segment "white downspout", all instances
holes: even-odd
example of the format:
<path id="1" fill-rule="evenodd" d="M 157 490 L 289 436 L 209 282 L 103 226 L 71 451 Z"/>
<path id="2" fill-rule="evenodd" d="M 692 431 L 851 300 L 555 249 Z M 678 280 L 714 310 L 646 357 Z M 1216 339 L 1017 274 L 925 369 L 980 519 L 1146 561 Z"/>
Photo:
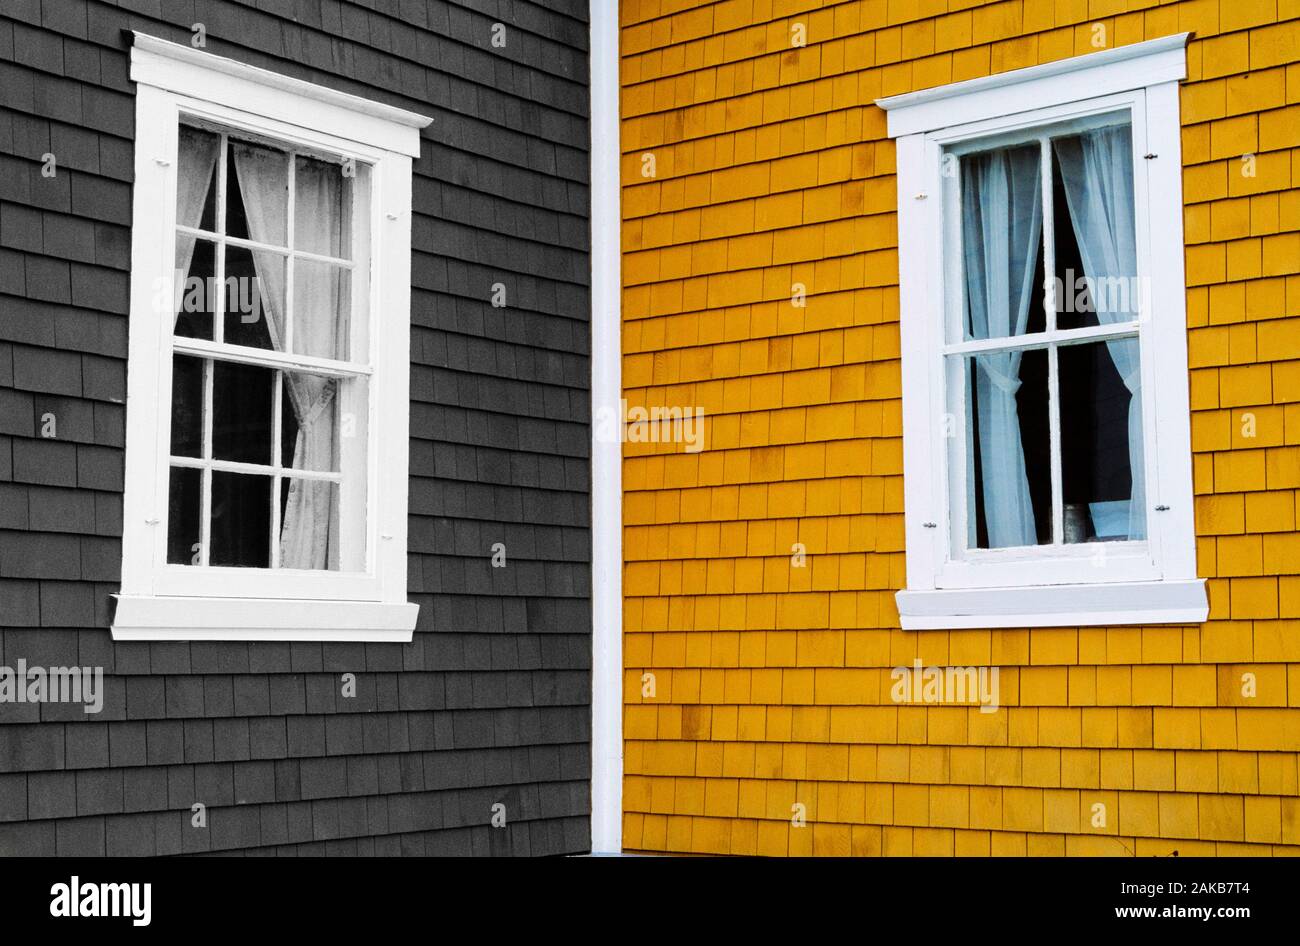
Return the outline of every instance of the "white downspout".
<path id="1" fill-rule="evenodd" d="M 590 0 L 590 158 L 592 431 L 591 462 L 593 654 L 592 667 L 592 712 L 591 849 L 593 854 L 617 854 L 622 852 L 623 703 L 622 612 L 621 364 L 621 242 L 619 95 L 619 24 L 617 0 Z"/>

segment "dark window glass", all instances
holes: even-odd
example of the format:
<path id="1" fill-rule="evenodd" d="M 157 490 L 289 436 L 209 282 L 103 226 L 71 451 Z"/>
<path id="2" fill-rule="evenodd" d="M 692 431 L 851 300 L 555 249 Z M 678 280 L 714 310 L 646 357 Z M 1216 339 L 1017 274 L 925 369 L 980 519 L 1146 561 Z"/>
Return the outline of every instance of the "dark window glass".
<path id="1" fill-rule="evenodd" d="M 274 349 L 283 350 L 283 340 L 276 337 L 279 330 L 273 327 L 284 322 L 274 314 L 284 309 L 276 293 L 282 293 L 284 285 L 284 258 L 269 252 L 257 252 L 255 261 L 253 252 L 244 247 L 228 246 L 226 250 L 224 341 L 231 344 L 269 350 Z"/>
<path id="2" fill-rule="evenodd" d="M 259 464 L 271 464 L 271 457 L 274 371 L 266 368 L 219 361 L 213 363 L 213 411 L 212 452 L 214 459 Z"/>
<path id="3" fill-rule="evenodd" d="M 198 553 L 200 539 L 201 497 L 202 470 L 172 467 L 169 476 L 168 531 L 167 560 L 169 564 L 190 565 L 201 563 Z"/>
<path id="4" fill-rule="evenodd" d="M 177 286 L 174 300 L 175 306 L 174 332 L 176 336 L 211 340 L 216 300 L 213 290 L 215 277 L 215 243 L 181 234 L 177 238 Z M 190 246 L 192 250 L 187 268 L 184 259 Z"/>
<path id="5" fill-rule="evenodd" d="M 1130 537 L 1129 504 L 1134 473 L 1129 441 L 1130 407 L 1133 398 L 1116 368 L 1111 349 L 1126 364 L 1137 365 L 1137 339 L 1130 338 L 1101 343 L 1064 346 L 1058 350 L 1061 399 L 1062 486 L 1064 507 L 1064 542 L 1123 540 Z"/>
<path id="6" fill-rule="evenodd" d="M 200 457 L 202 445 L 203 394 L 203 360 L 177 354 L 173 361 L 171 432 L 171 452 L 172 456 Z"/>
<path id="7" fill-rule="evenodd" d="M 210 565 L 269 568 L 271 499 L 272 478 L 268 476 L 240 474 L 214 471 L 212 475 Z"/>

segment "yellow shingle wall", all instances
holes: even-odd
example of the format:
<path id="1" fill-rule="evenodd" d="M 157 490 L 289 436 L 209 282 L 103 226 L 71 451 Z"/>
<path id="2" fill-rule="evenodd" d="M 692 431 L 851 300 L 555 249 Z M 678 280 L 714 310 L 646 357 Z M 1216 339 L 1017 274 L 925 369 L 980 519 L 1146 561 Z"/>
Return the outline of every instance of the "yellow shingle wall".
<path id="1" fill-rule="evenodd" d="M 1295 531 L 1300 482 L 1300 0 L 1002 0 L 858 0 L 824 4 L 809 0 L 622 0 L 623 377 L 630 405 L 703 407 L 706 449 L 692 454 L 681 443 L 625 445 L 625 848 L 633 850 L 751 854 L 1275 854 L 1300 852 L 1300 535 Z M 1192 422 L 1200 574 L 1208 578 L 1212 620 L 1202 626 L 901 632 L 892 596 L 904 579 L 894 147 L 873 99 L 1093 51 L 1189 30 L 1188 81 L 1182 92 Z M 998 665 L 1004 709 L 991 715 L 963 706 L 898 706 L 890 700 L 890 670 L 919 658 L 927 665 Z M 791 305 L 796 283 L 806 286 L 807 307 Z M 791 564 L 795 542 L 807 547 L 804 568 Z M 1256 696 L 1241 695 L 1245 673 L 1255 674 Z M 800 24 L 808 45 L 791 48 Z"/>

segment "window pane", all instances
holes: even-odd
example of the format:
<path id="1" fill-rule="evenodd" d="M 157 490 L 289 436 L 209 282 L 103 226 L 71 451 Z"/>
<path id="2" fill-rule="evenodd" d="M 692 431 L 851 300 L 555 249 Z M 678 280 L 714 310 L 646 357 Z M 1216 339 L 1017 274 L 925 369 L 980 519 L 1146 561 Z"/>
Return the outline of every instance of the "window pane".
<path id="1" fill-rule="evenodd" d="M 172 398 L 171 407 L 171 451 L 172 456 L 201 457 L 203 405 L 203 360 L 177 354 L 173 360 Z"/>
<path id="2" fill-rule="evenodd" d="M 228 246 L 226 250 L 224 339 L 227 343 L 262 349 L 283 350 L 283 329 L 280 314 L 283 310 L 285 258 L 269 251 L 255 252 L 243 247 Z"/>
<path id="3" fill-rule="evenodd" d="M 324 481 L 286 478 L 281 485 L 281 511 L 280 564 L 282 568 L 321 570 L 340 570 L 339 490 L 336 484 Z"/>
<path id="4" fill-rule="evenodd" d="M 1143 454 L 1138 342 L 1134 337 L 1101 343 L 1060 347 L 1059 353 L 1064 541 L 1070 543 L 1145 538 L 1145 504 L 1141 496 Z"/>
<path id="5" fill-rule="evenodd" d="M 297 156 L 295 172 L 295 249 L 316 254 L 351 259 L 350 223 L 353 177 L 344 173 L 349 168 L 355 169 L 355 165 L 326 162 L 303 156 Z"/>
<path id="6" fill-rule="evenodd" d="M 277 246 L 287 246 L 288 157 L 285 152 L 249 143 L 231 140 L 228 149 L 226 231 L 227 235 Z"/>
<path id="7" fill-rule="evenodd" d="M 271 464 L 274 371 L 266 368 L 217 361 L 213 365 L 213 409 L 212 454 L 215 459 L 260 464 Z"/>
<path id="8" fill-rule="evenodd" d="M 216 180 L 215 169 L 221 138 L 213 133 L 190 126 L 181 125 L 178 134 L 177 212 L 176 221 L 178 225 L 214 231 L 216 214 Z"/>
<path id="9" fill-rule="evenodd" d="M 1042 208 L 1040 178 L 1040 148 L 1035 144 L 969 155 L 961 158 L 961 224 L 966 301 L 964 335 L 967 340 L 1018 336 L 1030 331 L 1031 308 L 1041 293 L 1038 272 L 1042 240 Z"/>
<path id="10" fill-rule="evenodd" d="M 216 566 L 269 567 L 272 478 L 268 476 L 239 474 L 214 471 L 212 475 L 210 564 Z"/>
<path id="11" fill-rule="evenodd" d="M 297 259 L 294 264 L 293 315 L 293 352 L 331 359 L 346 360 L 349 356 L 348 336 L 351 304 L 351 282 L 349 270 L 333 264 Z"/>
<path id="12" fill-rule="evenodd" d="M 177 247 L 174 333 L 176 336 L 212 340 L 212 319 L 216 301 L 214 296 L 216 251 L 214 243 L 182 234 L 177 235 Z"/>
<path id="13" fill-rule="evenodd" d="M 973 548 L 1002 548 L 1051 543 L 1051 474 L 1047 352 L 1042 350 L 980 354 L 967 359 L 967 399 L 966 438 L 969 484 L 967 489 L 968 545 Z"/>
<path id="14" fill-rule="evenodd" d="M 171 564 L 190 565 L 199 564 L 198 550 L 200 541 L 201 487 L 202 470 L 172 467 L 169 474 L 167 563 Z"/>
<path id="15" fill-rule="evenodd" d="M 1128 125 L 1108 126 L 1054 139 L 1053 146 L 1056 159 L 1056 228 L 1060 323 L 1064 328 L 1132 321 L 1139 317 L 1146 288 L 1138 277 L 1134 201 L 1132 137 Z"/>
<path id="16" fill-rule="evenodd" d="M 337 421 L 340 384 L 336 379 L 294 372 L 286 372 L 282 374 L 284 386 L 281 426 L 281 465 L 289 469 L 334 472 L 339 470 L 339 430 Z"/>

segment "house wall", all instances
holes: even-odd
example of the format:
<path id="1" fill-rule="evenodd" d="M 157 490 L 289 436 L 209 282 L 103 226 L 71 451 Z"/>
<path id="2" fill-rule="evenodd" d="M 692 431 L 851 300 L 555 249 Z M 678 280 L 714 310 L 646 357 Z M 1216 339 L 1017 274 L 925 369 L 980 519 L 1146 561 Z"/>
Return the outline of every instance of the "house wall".
<path id="1" fill-rule="evenodd" d="M 422 2 L 8 0 L 0 18 L 0 664 L 105 667 L 107 698 L 99 716 L 65 705 L 0 704 L 0 854 L 164 854 L 180 852 L 550 854 L 588 850 L 590 655 L 587 5 L 582 0 Z M 128 77 L 129 29 L 189 43 L 192 23 L 204 24 L 207 51 L 433 116 L 414 170 L 409 591 L 422 610 L 412 644 L 113 643 L 107 628 L 120 573 L 134 97 Z M 207 830 L 191 828 L 191 805 L 207 805 Z M 506 544 L 507 568 L 489 567 L 494 542 Z M 507 827 L 488 827 L 495 803 L 506 804 Z M 356 698 L 340 695 L 344 673 L 356 674 Z M 507 289 L 507 309 L 489 304 L 498 281 Z M 46 413 L 55 415 L 57 438 L 40 436 Z M 495 22 L 506 24 L 504 49 L 491 45 Z M 58 162 L 54 177 L 41 175 L 47 152 Z"/>
<path id="2" fill-rule="evenodd" d="M 1300 453 L 1300 8 L 1294 0 L 1006 0 L 1000 1 L 624 0 L 622 7 L 624 378 L 630 404 L 702 406 L 708 413 L 706 451 L 691 455 L 679 444 L 625 447 L 625 846 L 630 849 L 748 854 L 1300 854 L 1300 536 L 1296 532 Z M 1099 26 L 1109 47 L 1191 30 L 1187 82 L 1181 90 L 1190 371 L 1199 574 L 1207 578 L 1211 617 L 1204 625 L 901 632 L 892 594 L 904 584 L 895 149 L 874 99 L 1095 51 Z M 891 703 L 891 667 L 929 664 L 999 666 L 1003 711 Z M 807 308 L 790 305 L 793 284 L 807 285 Z M 1242 697 L 1242 674 L 1256 675 L 1257 696 Z M 793 543 L 806 545 L 806 567 L 792 567 Z M 791 48 L 794 25 L 806 27 L 807 46 Z M 808 827 L 791 826 L 794 805 L 804 805 Z M 1105 827 L 1093 826 L 1094 804 L 1106 805 Z M 656 176 L 643 177 L 644 155 L 654 155 Z"/>

